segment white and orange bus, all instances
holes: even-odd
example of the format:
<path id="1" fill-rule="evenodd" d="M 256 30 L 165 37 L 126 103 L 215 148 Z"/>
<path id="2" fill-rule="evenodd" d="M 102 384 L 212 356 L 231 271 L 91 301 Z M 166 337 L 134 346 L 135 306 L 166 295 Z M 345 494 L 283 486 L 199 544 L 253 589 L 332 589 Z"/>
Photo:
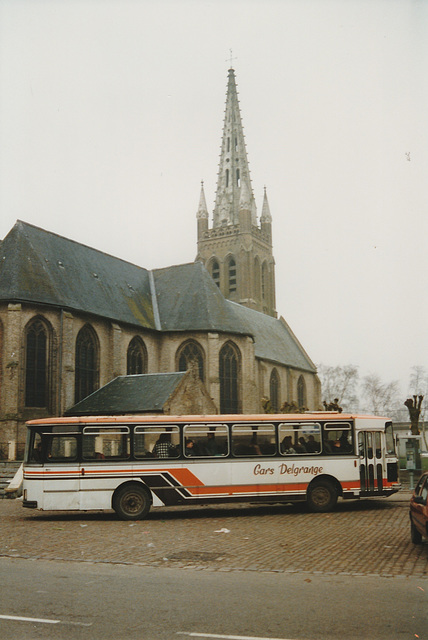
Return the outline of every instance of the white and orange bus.
<path id="1" fill-rule="evenodd" d="M 284 502 L 306 501 L 311 510 L 321 512 L 333 509 L 339 496 L 345 499 L 366 496 L 387 496 L 399 490 L 398 464 L 391 422 L 388 418 L 328 412 L 274 415 L 156 416 L 126 416 L 51 418 L 29 421 L 23 475 L 23 507 L 45 510 L 114 510 L 121 519 L 135 520 L 144 518 L 152 506 L 185 505 L 232 502 Z"/>

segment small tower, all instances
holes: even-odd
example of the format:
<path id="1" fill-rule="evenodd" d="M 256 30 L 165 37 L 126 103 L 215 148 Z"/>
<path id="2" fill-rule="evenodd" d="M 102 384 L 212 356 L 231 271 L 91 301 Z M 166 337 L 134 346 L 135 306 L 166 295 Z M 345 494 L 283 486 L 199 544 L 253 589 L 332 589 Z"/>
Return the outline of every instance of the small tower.
<path id="1" fill-rule="evenodd" d="M 265 187 L 260 226 L 257 220 L 257 210 L 252 189 L 244 135 L 239 105 L 234 69 L 230 68 L 228 72 L 228 83 L 218 176 L 212 228 L 210 229 L 203 185 L 197 214 L 198 226 L 198 253 L 197 260 L 202 261 L 226 298 L 267 314 L 276 317 L 274 260 L 272 252 L 272 221 Z"/>

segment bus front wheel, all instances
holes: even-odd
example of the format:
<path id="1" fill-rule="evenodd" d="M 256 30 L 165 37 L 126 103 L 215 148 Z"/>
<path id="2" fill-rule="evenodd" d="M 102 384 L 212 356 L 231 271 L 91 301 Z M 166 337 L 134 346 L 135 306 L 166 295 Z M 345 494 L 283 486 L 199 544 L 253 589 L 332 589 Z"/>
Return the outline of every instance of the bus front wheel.
<path id="1" fill-rule="evenodd" d="M 327 480 L 321 480 L 314 483 L 309 487 L 307 495 L 307 502 L 311 511 L 316 512 L 324 512 L 331 511 L 336 505 L 338 497 L 337 489 L 331 481 Z"/>
<path id="2" fill-rule="evenodd" d="M 150 509 L 151 503 L 150 497 L 148 493 L 143 487 L 135 483 L 122 486 L 114 493 L 112 505 L 114 510 L 119 518 L 126 520 L 139 520 L 145 518 Z"/>

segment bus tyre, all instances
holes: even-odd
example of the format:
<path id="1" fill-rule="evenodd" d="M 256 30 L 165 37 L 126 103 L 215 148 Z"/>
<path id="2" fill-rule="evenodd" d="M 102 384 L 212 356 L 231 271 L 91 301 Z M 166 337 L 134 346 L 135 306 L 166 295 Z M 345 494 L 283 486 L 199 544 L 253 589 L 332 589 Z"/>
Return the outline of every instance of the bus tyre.
<path id="1" fill-rule="evenodd" d="M 416 528 L 412 521 L 411 521 L 410 525 L 411 531 L 411 540 L 413 544 L 421 544 L 422 540 L 422 536 L 421 534 Z"/>
<path id="2" fill-rule="evenodd" d="M 310 485 L 307 495 L 307 503 L 311 511 L 316 512 L 327 512 L 333 510 L 336 505 L 338 497 L 337 489 L 331 481 L 327 480 L 320 480 Z"/>
<path id="3" fill-rule="evenodd" d="M 118 517 L 124 520 L 137 520 L 144 519 L 150 510 L 151 502 L 149 494 L 146 489 L 137 483 L 121 486 L 114 494 L 112 506 Z"/>

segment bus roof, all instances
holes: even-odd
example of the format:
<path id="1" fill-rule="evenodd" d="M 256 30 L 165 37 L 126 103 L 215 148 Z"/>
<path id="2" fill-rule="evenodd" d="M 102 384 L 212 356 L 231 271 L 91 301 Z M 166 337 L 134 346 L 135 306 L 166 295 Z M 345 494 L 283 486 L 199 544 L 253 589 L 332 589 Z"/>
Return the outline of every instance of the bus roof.
<path id="1" fill-rule="evenodd" d="M 86 424 L 109 423 L 113 424 L 126 422 L 133 423 L 193 423 L 210 422 L 214 423 L 235 422 L 248 422 L 295 421 L 314 421 L 325 420 L 341 422 L 345 420 L 374 420 L 384 422 L 392 421 L 389 417 L 348 413 L 332 412 L 323 412 L 313 412 L 290 414 L 227 414 L 205 415 L 146 415 L 124 415 L 52 417 L 27 421 L 27 426 L 32 426 L 54 424 Z"/>

